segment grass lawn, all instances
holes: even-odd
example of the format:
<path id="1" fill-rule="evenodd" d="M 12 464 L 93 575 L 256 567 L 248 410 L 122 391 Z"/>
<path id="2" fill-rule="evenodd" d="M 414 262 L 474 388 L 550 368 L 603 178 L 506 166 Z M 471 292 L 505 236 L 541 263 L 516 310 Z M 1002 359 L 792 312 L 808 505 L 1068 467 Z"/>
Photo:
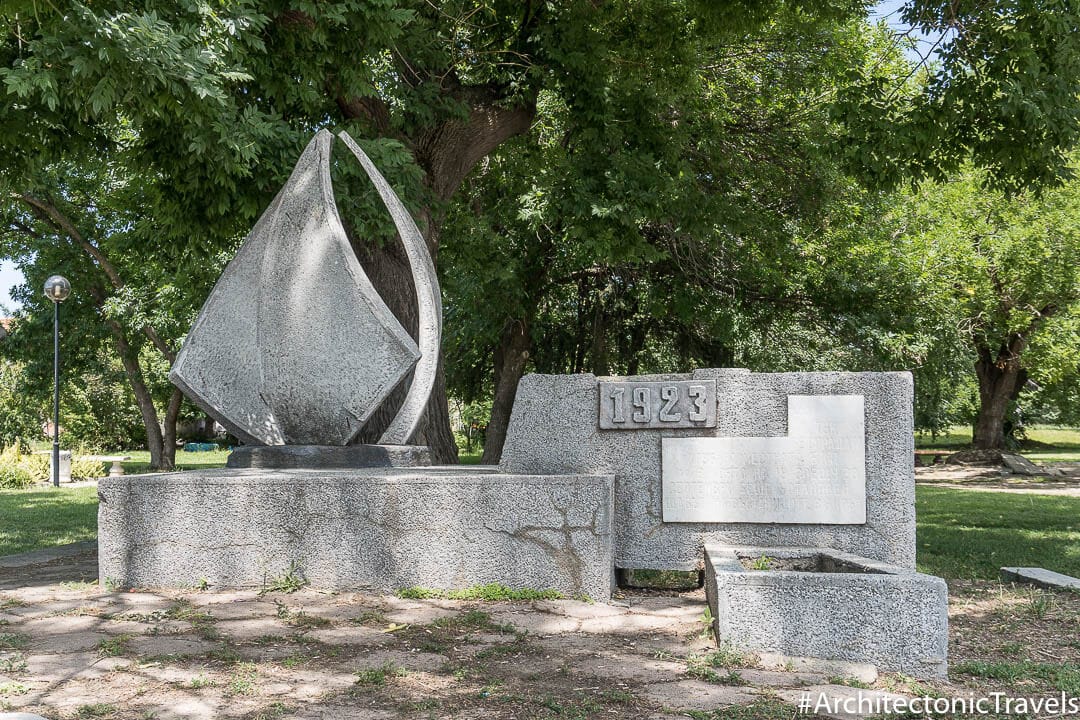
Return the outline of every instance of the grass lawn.
<path id="1" fill-rule="evenodd" d="M 920 571 L 952 579 L 997 579 L 1001 566 L 1037 566 L 1074 576 L 1080 576 L 1080 498 L 1029 494 L 1015 494 L 918 486 L 916 490 L 917 530 L 917 564 Z"/>
<path id="2" fill-rule="evenodd" d="M 1027 439 L 1033 442 L 1035 446 L 1020 450 L 1024 456 L 1036 462 L 1080 462 L 1080 428 L 1056 426 L 1034 426 L 1026 428 Z M 952 426 L 945 434 L 940 434 L 935 438 L 928 434 L 916 434 L 915 446 L 920 449 L 957 450 L 967 447 L 971 443 L 972 432 L 970 427 Z"/>
<path id="3" fill-rule="evenodd" d="M 95 539 L 97 532 L 97 512 L 98 502 L 96 488 L 92 487 L 66 488 L 56 488 L 21 490 L 0 490 L 0 556 L 75 542 Z"/>
<path id="4" fill-rule="evenodd" d="M 230 451 L 223 450 L 203 452 L 188 452 L 178 449 L 176 453 L 176 470 L 187 470 L 205 468 L 224 467 Z M 126 474 L 132 474 L 145 473 L 150 471 L 150 451 L 119 451 L 115 453 L 102 453 L 130 456 L 131 460 L 122 463 Z"/>

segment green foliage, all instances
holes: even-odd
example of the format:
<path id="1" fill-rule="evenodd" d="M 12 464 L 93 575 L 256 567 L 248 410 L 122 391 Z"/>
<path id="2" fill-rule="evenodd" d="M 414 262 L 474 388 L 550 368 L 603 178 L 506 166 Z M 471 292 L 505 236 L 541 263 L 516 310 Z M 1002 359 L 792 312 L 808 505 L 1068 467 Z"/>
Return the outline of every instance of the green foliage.
<path id="1" fill-rule="evenodd" d="M 833 116 L 844 124 L 849 139 L 848 158 L 861 174 L 884 184 L 895 184 L 909 177 L 945 180 L 970 161 L 989 172 L 982 178 L 987 184 L 1011 191 L 1041 185 L 1053 185 L 1073 175 L 1067 157 L 1080 135 L 1080 37 L 1075 30 L 1080 24 L 1080 13 L 1074 4 L 1028 0 L 1004 3 L 945 3 L 934 0 L 908 0 L 903 7 L 903 21 L 935 40 L 936 53 L 910 73 L 888 80 L 870 64 L 854 69 L 856 80 L 839 94 Z"/>
<path id="2" fill-rule="evenodd" d="M 106 477 L 105 465 L 100 461 L 79 457 L 77 453 L 73 453 L 71 468 L 72 480 L 83 480 Z"/>
<path id="3" fill-rule="evenodd" d="M 9 446 L 20 441 L 27 441 L 40 438 L 42 434 L 42 421 L 46 415 L 40 402 L 35 403 L 26 391 L 23 380 L 23 365 L 0 356 L 0 446 Z M 4 347 L 0 345 L 0 353 Z"/>
<path id="4" fill-rule="evenodd" d="M 924 339 L 916 382 L 922 426 L 937 431 L 951 424 L 972 422 L 979 409 L 979 386 L 971 370 L 979 356 L 1017 365 L 1041 388 L 1037 401 L 1029 404 L 1021 397 L 1020 404 L 1033 409 L 1029 421 L 1071 417 L 1070 399 L 1080 388 L 1080 184 L 1071 181 L 1059 189 L 1008 195 L 985 188 L 986 174 L 970 170 L 941 185 L 929 183 L 897 195 L 892 209 L 883 217 L 882 228 L 894 236 L 894 252 L 903 264 L 903 274 L 917 303 L 910 303 L 905 313 Z"/>
<path id="5" fill-rule="evenodd" d="M 24 488 L 28 487 L 34 483 L 34 479 L 28 470 L 18 465 L 6 464 L 0 463 L 0 488 L 13 489 Z"/>
<path id="6" fill-rule="evenodd" d="M 280 575 L 264 580 L 263 588 L 260 590 L 260 594 L 273 593 L 271 592 L 291 593 L 295 592 L 306 586 L 308 582 L 304 576 L 302 568 L 298 561 L 292 560 L 285 571 Z"/>
<path id="7" fill-rule="evenodd" d="M 406 669 L 389 662 L 387 662 L 378 667 L 357 671 L 355 684 L 359 686 L 382 686 L 386 684 L 387 680 L 403 676 L 407 674 Z"/>
<path id="8" fill-rule="evenodd" d="M 0 488 L 9 489 L 27 488 L 40 478 L 35 477 L 35 467 L 38 463 L 38 456 L 24 454 L 17 443 L 0 450 Z M 46 458 L 46 474 L 49 461 Z"/>

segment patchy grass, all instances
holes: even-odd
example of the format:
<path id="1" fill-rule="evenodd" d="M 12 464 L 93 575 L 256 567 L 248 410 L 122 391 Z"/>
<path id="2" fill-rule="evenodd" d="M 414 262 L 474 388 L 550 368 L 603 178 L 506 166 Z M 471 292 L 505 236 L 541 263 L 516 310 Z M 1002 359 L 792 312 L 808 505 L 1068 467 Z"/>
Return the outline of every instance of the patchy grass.
<path id="1" fill-rule="evenodd" d="M 1073 576 L 1080 576 L 1080 498 L 1029 494 L 996 493 L 918 486 L 916 492 L 918 570 L 951 579 L 997 579 L 1001 566 L 1031 566 L 1042 567 Z"/>
<path id="2" fill-rule="evenodd" d="M 441 590 L 419 587 L 413 587 L 398 590 L 396 594 L 400 597 L 406 599 L 441 599 L 464 600 L 505 601 L 541 600 L 552 600 L 565 598 L 562 594 L 554 590 L 512 589 L 500 584 L 490 584 L 457 590 Z"/>
<path id="3" fill-rule="evenodd" d="M 288 594 L 296 592 L 305 587 L 308 583 L 303 574 L 302 568 L 296 560 L 292 560 L 282 574 L 273 578 L 264 579 L 264 585 L 259 594 L 282 593 Z"/>
<path id="4" fill-rule="evenodd" d="M 794 706 L 775 699 L 763 699 L 749 705 L 741 706 L 734 706 L 712 711 L 689 710 L 684 714 L 693 720 L 790 720 L 798 715 Z"/>
<path id="5" fill-rule="evenodd" d="M 1007 682 L 1014 685 L 1020 684 L 1029 685 L 1038 690 L 1054 690 L 1065 693 L 1070 696 L 1080 696 L 1080 662 L 1051 663 L 1047 662 L 1034 662 L 1029 659 L 1019 661 L 965 661 L 954 665 L 951 671 L 953 675 L 964 675 Z"/>
<path id="6" fill-rule="evenodd" d="M 235 665 L 231 674 L 227 688 L 228 695 L 252 695 L 256 693 L 257 665 L 251 662 L 240 662 Z"/>
<path id="7" fill-rule="evenodd" d="M 51 487 L 46 489 L 0 490 L 0 556 L 95 539 L 97 532 L 97 513 L 98 503 L 96 489 L 92 487 Z"/>
<path id="8" fill-rule="evenodd" d="M 1025 429 L 1026 440 L 1033 444 L 1052 446 L 1059 449 L 1080 451 L 1080 428 L 1061 426 L 1032 426 Z M 952 426 L 945 432 L 934 436 L 929 433 L 918 432 L 915 437 L 916 447 L 931 449 L 957 449 L 970 445 L 972 438 L 972 428 L 963 426 Z"/>
<path id="9" fill-rule="evenodd" d="M 974 580 L 950 582 L 950 675 L 952 681 L 982 693 L 1001 691 L 1014 696 L 1064 692 L 1075 697 L 1080 692 L 1080 593 L 1046 591 L 1024 586 Z"/>
<path id="10" fill-rule="evenodd" d="M 103 657 L 116 657 L 124 655 L 128 650 L 128 646 L 131 636 L 126 634 L 125 634 L 101 640 L 98 644 L 98 654 Z"/>
<path id="11" fill-rule="evenodd" d="M 0 650 L 19 650 L 24 649 L 28 645 L 29 639 L 27 635 L 18 633 L 0 633 Z"/>
<path id="12" fill-rule="evenodd" d="M 381 686 L 385 685 L 388 679 L 405 676 L 407 672 L 405 669 L 388 662 L 376 668 L 361 670 L 356 673 L 357 678 L 356 685 L 361 686 Z"/>
<path id="13" fill-rule="evenodd" d="M 275 600 L 275 604 L 277 611 L 277 617 L 289 626 L 304 629 L 316 629 L 328 627 L 332 625 L 332 621 L 327 618 L 319 616 L 309 615 L 302 609 L 295 611 L 279 601 Z"/>

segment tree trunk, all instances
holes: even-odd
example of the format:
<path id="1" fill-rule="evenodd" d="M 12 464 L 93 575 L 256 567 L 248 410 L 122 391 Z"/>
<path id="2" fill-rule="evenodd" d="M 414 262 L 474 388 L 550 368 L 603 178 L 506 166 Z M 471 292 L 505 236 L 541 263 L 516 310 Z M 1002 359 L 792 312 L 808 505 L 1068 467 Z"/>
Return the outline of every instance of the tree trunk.
<path id="1" fill-rule="evenodd" d="M 425 183 L 440 203 L 448 202 L 474 166 L 505 141 L 528 130 L 535 114 L 535 103 L 510 108 L 504 101 L 505 90 L 493 87 L 456 87 L 449 92 L 451 96 L 468 104 L 471 109 L 468 118 L 447 120 L 413 137 L 398 138 L 410 147 L 417 163 L 425 172 Z M 418 320 L 410 267 L 398 241 L 379 247 L 365 247 L 354 241 L 354 246 L 373 284 L 401 324 L 415 337 Z M 426 410 L 413 442 L 427 444 L 436 463 L 445 464 L 458 462 L 458 451 L 450 423 L 442 351 L 435 381 Z M 406 383 L 401 384 L 372 416 L 358 437 L 358 442 L 375 442 L 392 419 L 404 397 Z M 346 118 L 365 117 L 384 133 L 390 127 L 376 120 L 388 111 L 377 98 L 338 99 L 338 106 Z M 443 214 L 434 204 L 422 209 L 421 225 L 432 259 L 436 262 Z"/>
<path id="2" fill-rule="evenodd" d="M 350 233 L 354 247 L 365 270 L 379 294 L 403 327 L 415 338 L 418 331 L 418 312 L 410 267 L 402 245 L 396 241 L 379 246 L 365 245 Z M 450 423 L 443 364 L 440 352 L 440 361 L 435 380 L 425 413 L 412 442 L 430 447 L 433 461 L 439 464 L 452 464 L 458 461 L 458 452 Z M 404 398 L 411 377 L 395 388 L 367 422 L 355 441 L 363 443 L 376 443 L 397 412 Z M 428 233 L 428 241 L 430 249 L 432 233 Z"/>
<path id="3" fill-rule="evenodd" d="M 1014 399 L 1022 386 L 1021 378 L 1022 372 L 1019 366 L 1018 357 L 1005 359 L 994 358 L 989 348 L 979 348 L 979 357 L 975 364 L 979 387 L 980 407 L 974 428 L 972 445 L 974 449 L 997 450 L 1003 449 L 1005 445 L 1005 420 L 1010 401 Z"/>
<path id="4" fill-rule="evenodd" d="M 175 469 L 175 461 L 178 418 L 182 404 L 183 394 L 178 388 L 174 388 L 170 396 L 166 411 L 163 432 L 163 450 L 162 469 Z"/>
<path id="5" fill-rule="evenodd" d="M 109 321 L 117 353 L 121 360 L 131 388 L 137 402 L 147 435 L 147 445 L 151 458 L 151 469 L 171 469 L 171 462 L 168 467 L 164 466 L 164 442 L 152 396 L 146 386 L 140 365 L 121 327 L 115 321 Z"/>
<path id="6" fill-rule="evenodd" d="M 481 461 L 484 464 L 497 464 L 500 460 L 519 382 L 524 372 L 531 347 L 531 337 L 528 323 L 523 320 L 511 320 L 505 325 L 500 341 L 500 345 L 495 354 L 495 390 L 491 415 L 486 432 L 484 449 Z"/>

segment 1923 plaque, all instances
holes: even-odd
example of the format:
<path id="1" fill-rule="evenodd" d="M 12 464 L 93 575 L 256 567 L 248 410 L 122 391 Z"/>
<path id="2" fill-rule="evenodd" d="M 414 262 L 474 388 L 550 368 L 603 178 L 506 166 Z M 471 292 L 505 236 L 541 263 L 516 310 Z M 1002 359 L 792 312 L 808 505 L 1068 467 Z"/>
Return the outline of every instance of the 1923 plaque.
<path id="1" fill-rule="evenodd" d="M 613 382 L 599 382 L 599 428 L 605 430 L 625 430 L 683 428 L 703 428 L 716 427 L 717 418 L 716 379 L 683 381 Z"/>

